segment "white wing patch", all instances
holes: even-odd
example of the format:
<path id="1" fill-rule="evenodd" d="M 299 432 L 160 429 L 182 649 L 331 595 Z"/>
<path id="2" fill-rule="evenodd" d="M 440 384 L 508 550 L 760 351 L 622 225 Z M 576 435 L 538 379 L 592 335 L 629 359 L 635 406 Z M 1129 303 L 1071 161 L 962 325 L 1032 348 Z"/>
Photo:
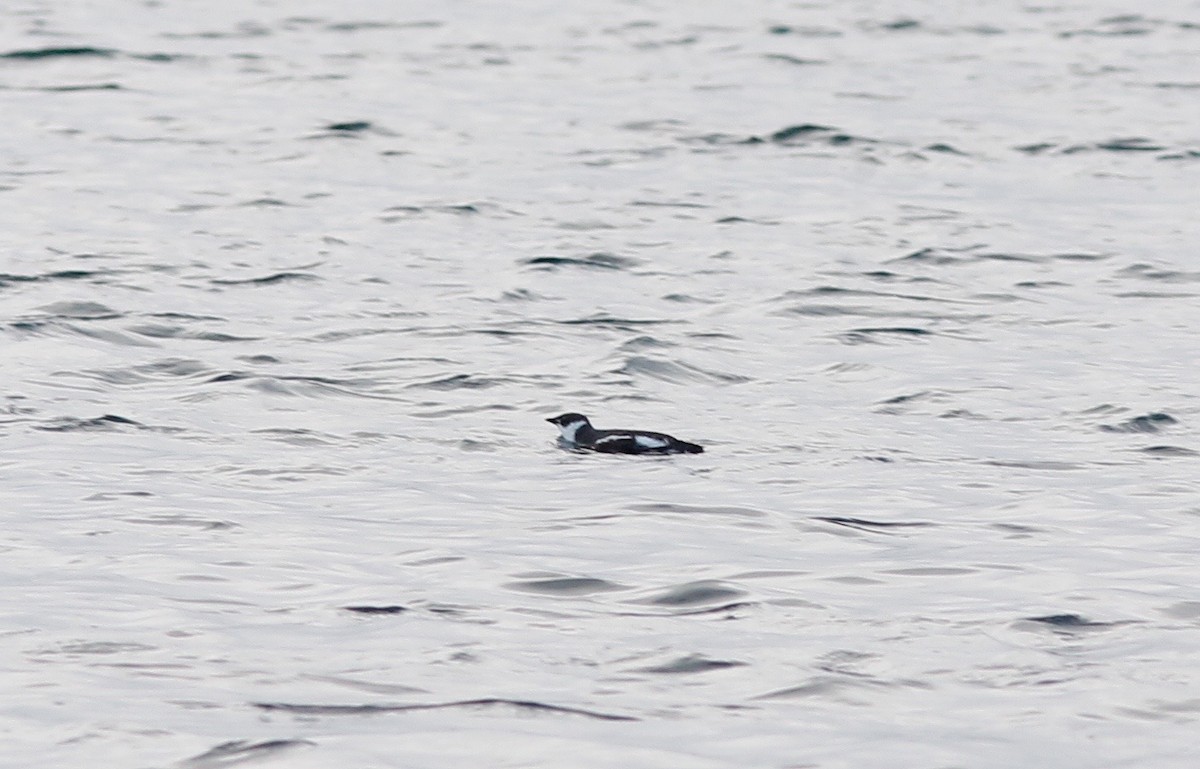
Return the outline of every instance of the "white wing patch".
<path id="1" fill-rule="evenodd" d="M 632 433 L 617 433 L 602 437 L 593 442 L 593 446 L 597 448 L 612 444 L 620 444 L 632 441 L 637 448 L 649 451 L 667 448 L 670 442 L 664 439 Z"/>

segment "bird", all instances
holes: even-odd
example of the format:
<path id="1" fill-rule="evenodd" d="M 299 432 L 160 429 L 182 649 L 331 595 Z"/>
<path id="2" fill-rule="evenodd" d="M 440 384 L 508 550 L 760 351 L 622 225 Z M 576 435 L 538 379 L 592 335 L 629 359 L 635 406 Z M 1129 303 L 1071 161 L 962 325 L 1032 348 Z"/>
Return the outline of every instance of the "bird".
<path id="1" fill-rule="evenodd" d="M 599 430 L 594 428 L 586 416 L 578 413 L 566 413 L 546 420 L 560 428 L 560 443 L 569 448 L 606 453 L 635 454 L 650 454 L 701 453 L 705 450 L 702 446 L 677 439 L 667 434 L 640 430 Z"/>

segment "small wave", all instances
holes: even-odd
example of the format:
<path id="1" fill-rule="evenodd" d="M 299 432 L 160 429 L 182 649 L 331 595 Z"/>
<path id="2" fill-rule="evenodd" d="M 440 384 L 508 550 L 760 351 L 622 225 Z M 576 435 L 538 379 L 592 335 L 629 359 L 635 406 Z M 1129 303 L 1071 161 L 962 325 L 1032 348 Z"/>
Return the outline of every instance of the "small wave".
<path id="1" fill-rule="evenodd" d="M 837 29 L 828 27 L 806 26 L 795 26 L 778 24 L 770 26 L 767 30 L 768 33 L 774 35 L 792 35 L 807 38 L 825 38 L 840 37 L 844 35 L 842 31 Z"/>
<path id="2" fill-rule="evenodd" d="M 1044 142 L 1015 147 L 1016 151 L 1035 156 L 1043 155 L 1066 156 L 1093 153 L 1113 153 L 1143 155 L 1151 155 L 1160 160 L 1176 160 L 1200 157 L 1200 151 L 1193 147 L 1173 145 L 1143 137 L 1118 137 L 1105 140 L 1068 144 Z"/>
<path id="3" fill-rule="evenodd" d="M 247 386 L 260 391 L 272 394 L 298 396 L 316 396 L 332 394 L 369 398 L 385 398 L 386 396 L 370 392 L 380 384 L 377 380 L 363 379 L 343 379 L 316 376 L 284 375 L 271 376 L 242 371 L 232 371 L 213 376 L 205 381 L 210 384 L 217 384 L 231 382 L 246 382 Z"/>
<path id="4" fill-rule="evenodd" d="M 639 260 L 604 252 L 599 252 L 580 257 L 556 256 L 540 256 L 523 260 L 523 264 L 530 266 L 553 268 L 560 267 L 577 267 L 613 270 L 627 269 L 639 265 Z"/>
<path id="5" fill-rule="evenodd" d="M 673 348 L 677 346 L 675 343 L 664 341 L 648 335 L 640 335 L 624 342 L 617 348 L 622 351 L 631 352 L 655 349 Z"/>
<path id="6" fill-rule="evenodd" d="M 64 322 L 65 317 L 49 318 L 27 318 L 11 322 L 1 328 L 6 328 L 23 336 L 76 335 L 129 347 L 154 348 L 161 345 L 139 335 L 133 335 L 110 329 L 88 325 Z M 124 316 L 118 313 L 109 314 L 96 309 L 94 316 L 73 319 L 80 321 L 103 321 Z M 98 308 L 103 305 L 93 305 Z"/>
<path id="7" fill-rule="evenodd" d="M 230 31 L 207 31 L 182 33 L 172 32 L 164 32 L 159 36 L 170 39 L 230 39 L 249 38 L 267 36 L 271 34 L 270 29 L 260 24 L 253 22 L 240 22 Z"/>
<path id="8" fill-rule="evenodd" d="M 158 347 L 156 343 L 139 337 L 112 330 L 67 324 L 61 324 L 59 327 L 75 334 L 105 341 L 117 345 L 137 347 Z M 52 323 L 47 327 L 53 327 Z"/>
<path id="9" fill-rule="evenodd" d="M 463 406 L 411 412 L 410 417 L 426 419 L 436 419 L 490 411 L 516 411 L 516 407 L 505 404 L 473 404 Z M 460 448 L 468 448 L 463 443 L 459 442 Z M 477 444 L 476 448 L 481 448 L 484 444 Z M 490 447 L 494 444 L 485 444 Z"/>
<path id="10" fill-rule="evenodd" d="M 297 446 L 334 446 L 341 442 L 336 437 L 304 428 L 265 428 L 251 431 L 253 435 L 263 435 L 266 439 Z"/>
<path id="11" fill-rule="evenodd" d="M 1193 299 L 1200 296 L 1200 294 L 1191 292 L 1153 291 L 1142 290 L 1142 291 L 1115 292 L 1111 295 L 1118 298 L 1147 299 Z"/>
<path id="12" fill-rule="evenodd" d="M 764 517 L 766 513 L 750 508 L 727 506 L 704 506 L 673 503 L 637 503 L 629 505 L 628 509 L 639 512 L 665 513 L 678 513 L 690 515 L 700 514 L 733 516 L 740 517 Z"/>
<path id="13" fill-rule="evenodd" d="M 928 152 L 968 157 L 970 154 L 947 143 L 941 142 L 926 145 L 923 149 Z"/>
<path id="14" fill-rule="evenodd" d="M 1065 38 L 1080 37 L 1125 37 L 1149 35 L 1156 31 L 1165 29 L 1169 31 L 1178 29 L 1187 30 L 1196 28 L 1193 22 L 1174 21 L 1150 17 L 1135 13 L 1123 13 L 1100 19 L 1094 26 L 1070 30 L 1065 30 L 1058 33 L 1059 37 Z"/>
<path id="15" fill-rule="evenodd" d="M 951 398 L 950 394 L 943 391 L 923 390 L 912 393 L 907 393 L 891 397 L 879 402 L 881 405 L 892 406 L 911 403 L 915 401 L 921 401 L 946 402 Z"/>
<path id="16" fill-rule="evenodd" d="M 760 700 L 810 698 L 827 698 L 846 701 L 851 701 L 847 694 L 853 692 L 883 687 L 888 685 L 881 681 L 861 678 L 838 677 L 825 675 L 815 677 L 804 683 L 768 692 L 754 697 L 753 699 Z"/>
<path id="17" fill-rule="evenodd" d="M 683 136 L 678 140 L 686 144 L 700 144 L 714 146 L 763 144 L 763 139 L 756 136 L 737 135 L 721 132 L 711 132 L 702 134 Z"/>
<path id="18" fill-rule="evenodd" d="M 115 49 L 93 47 L 89 46 L 77 46 L 75 47 L 46 47 L 42 48 L 14 50 L 0 54 L 0 59 L 35 60 L 58 58 L 90 57 L 95 58 L 110 58 L 118 54 Z"/>
<path id="19" fill-rule="evenodd" d="M 480 376 L 469 374 L 457 374 L 441 377 L 429 381 L 413 383 L 406 386 L 410 388 L 426 389 L 440 391 L 446 391 L 464 389 L 472 390 L 492 388 L 509 382 L 506 378 Z"/>
<path id="20" fill-rule="evenodd" d="M 197 315 L 188 313 L 176 312 L 159 312 L 157 313 L 146 313 L 147 317 L 159 318 L 171 320 L 190 321 L 212 321 L 225 322 L 227 318 L 209 315 Z"/>
<path id="21" fill-rule="evenodd" d="M 988 417 L 969 410 L 961 409 L 952 409 L 937 415 L 942 419 L 960 419 L 987 420 Z"/>
<path id="22" fill-rule="evenodd" d="M 734 215 L 717 218 L 714 223 L 726 225 L 737 224 L 750 224 L 768 226 L 777 226 L 781 223 L 777 220 L 758 218 L 753 218 Z"/>
<path id="23" fill-rule="evenodd" d="M 168 377 L 176 378 L 187 377 L 196 377 L 211 373 L 212 369 L 194 358 L 166 358 L 137 366 L 90 371 L 83 373 L 107 383 L 125 385 L 138 384 Z"/>
<path id="24" fill-rule="evenodd" d="M 813 516 L 815 520 L 862 531 L 889 534 L 897 533 L 896 529 L 923 528 L 933 527 L 937 524 L 924 521 L 877 521 L 854 517 L 832 516 Z"/>
<path id="25" fill-rule="evenodd" d="M 423 20 L 419 21 L 360 21 L 327 23 L 324 28 L 335 32 L 347 32 L 351 33 L 363 31 L 369 31 L 391 29 L 429 29 L 443 27 L 446 22 L 431 20 Z"/>
<path id="26" fill-rule="evenodd" d="M 926 566 L 897 569 L 885 570 L 880 573 L 903 576 L 957 576 L 976 573 L 980 570 L 969 567 L 934 566 Z"/>
<path id="27" fill-rule="evenodd" d="M 878 327 L 855 329 L 836 335 L 845 344 L 885 343 L 890 340 L 905 339 L 913 341 L 935 335 L 933 331 L 926 329 L 914 327 Z"/>
<path id="28" fill-rule="evenodd" d="M 393 615 L 409 611 L 408 607 L 397 605 L 359 605 L 343 607 L 345 610 L 360 614 L 373 615 Z"/>
<path id="29" fill-rule="evenodd" d="M 105 270 L 61 270 L 47 273 L 26 275 L 7 273 L 0 273 L 0 287 L 13 283 L 41 282 L 63 280 L 80 280 L 92 278 L 99 278 L 113 276 L 116 272 Z"/>
<path id="30" fill-rule="evenodd" d="M 478 214 L 487 209 L 495 207 L 488 204 L 476 203 L 465 203 L 463 204 L 446 204 L 427 207 L 432 210 L 455 214 L 466 215 Z"/>
<path id="31" fill-rule="evenodd" d="M 1155 457 L 1169 458 L 1172 457 L 1189 457 L 1200 456 L 1200 452 L 1183 447 L 1170 445 L 1156 445 L 1143 448 L 1139 451 Z"/>
<path id="32" fill-rule="evenodd" d="M 252 743 L 242 740 L 222 743 L 201 754 L 178 763 L 179 769 L 225 769 L 236 764 L 256 762 L 273 759 L 284 753 L 290 752 L 298 748 L 316 746 L 314 742 L 303 739 L 281 739 Z"/>
<path id="33" fill-rule="evenodd" d="M 104 655 L 140 652 L 156 651 L 158 647 L 135 642 L 96 641 L 85 641 L 64 644 L 56 648 L 43 651 L 36 653 L 50 655 L 54 654 L 73 655 Z"/>
<path id="34" fill-rule="evenodd" d="M 89 418 L 61 417 L 41 425 L 36 425 L 35 429 L 54 432 L 92 431 L 111 431 L 126 427 L 145 429 L 147 426 L 134 420 L 117 415 L 106 414 L 99 417 Z"/>
<path id="35" fill-rule="evenodd" d="M 1035 264 L 1046 264 L 1058 261 L 1098 261 L 1108 258 L 1108 254 L 1081 252 L 1070 252 L 1047 254 L 1035 254 L 987 251 L 981 251 L 983 245 L 974 245 L 958 249 L 929 247 L 892 259 L 887 263 L 912 262 L 941 266 L 947 266 L 980 262 L 1023 262 Z"/>
<path id="36" fill-rule="evenodd" d="M 406 220 L 429 213 L 440 213 L 461 216 L 472 216 L 488 214 L 495 218 L 504 218 L 521 215 L 516 211 L 502 208 L 495 204 L 483 202 L 474 202 L 470 203 L 414 205 L 396 205 L 384 209 L 380 219 L 386 223 L 391 223 Z"/>
<path id="37" fill-rule="evenodd" d="M 325 130 L 335 132 L 350 133 L 354 133 L 366 131 L 372 128 L 372 124 L 368 121 L 347 121 L 345 122 L 334 123 L 325 126 Z"/>
<path id="38" fill-rule="evenodd" d="M 577 326 L 601 326 L 632 330 L 640 326 L 659 325 L 677 323 L 678 321 L 663 319 L 644 319 L 620 318 L 607 315 L 595 315 L 591 317 L 554 321 L 560 325 Z"/>
<path id="39" fill-rule="evenodd" d="M 1051 460 L 984 460 L 982 464 L 996 467 L 1020 469 L 1056 471 L 1072 471 L 1084 469 L 1085 465 L 1080 463 Z"/>
<path id="40" fill-rule="evenodd" d="M 208 383 L 218 383 L 240 381 L 254 377 L 256 375 L 246 372 L 235 371 L 221 374 L 214 376 L 207 380 Z"/>
<path id="41" fill-rule="evenodd" d="M 75 320 L 102 320 L 118 318 L 123 316 L 123 314 L 102 304 L 88 301 L 64 301 L 42 306 L 37 309 L 53 317 Z"/>
<path id="42" fill-rule="evenodd" d="M 772 143 L 790 146 L 805 146 L 815 144 L 831 146 L 866 145 L 880 144 L 879 140 L 858 136 L 843 132 L 838 129 L 828 126 L 807 123 L 787 127 L 778 130 L 769 135 L 765 140 Z"/>
<path id="43" fill-rule="evenodd" d="M 153 493 L 145 491 L 126 491 L 124 492 L 114 492 L 110 493 L 102 492 L 91 495 L 85 498 L 86 501 L 106 501 L 119 500 L 125 497 L 142 497 L 149 498 L 155 496 Z"/>
<path id="44" fill-rule="evenodd" d="M 103 83 L 45 86 L 32 89 L 40 92 L 53 93 L 67 93 L 97 91 L 113 91 L 126 90 L 120 84 L 111 82 Z"/>
<path id="45" fill-rule="evenodd" d="M 927 141 L 915 144 L 858 135 L 831 126 L 809 123 L 802 123 L 784 127 L 765 135 L 739 135 L 720 131 L 680 136 L 677 141 L 687 144 L 698 144 L 712 147 L 769 146 L 815 150 L 843 150 L 856 151 L 867 159 L 878 160 L 878 153 L 890 151 L 900 158 L 927 161 L 936 156 L 970 157 L 971 153 L 943 141 Z M 795 64 L 820 64 L 825 62 L 793 59 L 775 54 L 766 54 L 771 58 Z"/>
<path id="46" fill-rule="evenodd" d="M 1124 268 L 1117 273 L 1118 277 L 1126 277 L 1170 283 L 1181 283 L 1200 282 L 1200 271 L 1185 271 L 1161 269 L 1148 264 L 1138 263 Z"/>
<path id="47" fill-rule="evenodd" d="M 772 53 L 766 53 L 761 56 L 768 61 L 775 61 L 791 65 L 804 66 L 809 66 L 827 64 L 828 60 L 823 59 L 803 58 L 788 54 Z"/>
<path id="48" fill-rule="evenodd" d="M 1089 630 L 1103 630 L 1129 624 L 1129 621 L 1098 621 L 1090 620 L 1078 614 L 1070 613 L 1056 614 L 1024 618 L 1019 622 L 1030 622 L 1049 627 L 1062 631 Z"/>
<path id="49" fill-rule="evenodd" d="M 572 715 L 607 721 L 637 721 L 636 717 L 600 712 L 574 707 L 549 704 L 536 701 L 501 698 L 482 698 L 478 699 L 439 703 L 409 704 L 318 705 L 304 704 L 256 702 L 254 706 L 264 710 L 286 712 L 301 715 L 364 715 L 380 713 L 397 713 L 447 709 L 490 710 L 505 709 L 526 713 L 538 713 L 554 715 Z"/>
<path id="50" fill-rule="evenodd" d="M 783 317 L 791 316 L 829 318 L 839 317 L 890 320 L 899 320 L 913 322 L 930 321 L 934 322 L 945 321 L 967 324 L 989 319 L 989 314 L 971 314 L 929 311 L 917 311 L 904 308 L 890 309 L 867 305 L 855 304 L 801 304 L 779 310 L 771 314 Z M 857 331 L 879 331 L 882 329 L 861 329 Z M 990 297 L 994 301 L 1001 301 L 1001 297 Z"/>
<path id="51" fill-rule="evenodd" d="M 727 586 L 716 580 L 701 580 L 672 586 L 638 602 L 657 606 L 685 608 L 725 602 L 747 595 L 745 591 Z"/>
<path id="52" fill-rule="evenodd" d="M 662 664 L 649 666 L 636 669 L 637 672 L 672 675 L 699 673 L 744 666 L 749 664 L 741 661 L 721 660 L 711 659 L 699 654 L 691 654 Z"/>
<path id="53" fill-rule="evenodd" d="M 831 126 L 809 123 L 803 123 L 784 127 L 765 135 L 739 135 L 717 132 L 681 137 L 680 142 L 716 146 L 741 146 L 772 145 L 790 148 L 825 148 L 870 150 L 889 146 L 903 148 L 903 144 L 852 134 Z"/>
<path id="54" fill-rule="evenodd" d="M 789 290 L 771 300 L 774 301 L 784 301 L 802 298 L 806 299 L 815 297 L 822 298 L 860 297 L 875 298 L 894 298 L 919 302 L 931 302 L 960 304 L 960 301 L 919 294 L 908 294 L 889 291 L 885 291 L 845 288 L 840 286 L 825 285 L 801 290 Z"/>
<path id="55" fill-rule="evenodd" d="M 655 359 L 642 356 L 633 356 L 611 373 L 629 376 L 646 376 L 651 378 L 673 383 L 702 382 L 714 382 L 728 384 L 738 384 L 752 381 L 749 377 L 733 374 L 708 370 L 680 362 Z"/>
<path id="56" fill-rule="evenodd" d="M 884 22 L 868 22 L 863 25 L 866 29 L 890 32 L 920 30 L 927 29 L 927 26 L 917 19 L 907 17 L 904 17 Z"/>
<path id="57" fill-rule="evenodd" d="M 319 276 L 308 272 L 288 271 L 283 271 L 264 276 L 242 279 L 210 279 L 211 284 L 223 286 L 267 286 L 287 282 L 320 280 Z"/>
<path id="58" fill-rule="evenodd" d="M 0 53 L 0 59 L 30 61 L 38 61 L 51 59 L 96 58 L 113 58 L 121 56 L 144 61 L 165 63 L 190 58 L 183 54 L 153 53 L 133 53 L 123 52 L 116 49 L 90 46 L 50 46 L 41 48 L 21 49 Z"/>
<path id="59" fill-rule="evenodd" d="M 1102 425 L 1100 429 L 1107 432 L 1128 433 L 1157 433 L 1171 425 L 1177 424 L 1179 422 L 1168 414 L 1160 412 L 1155 412 L 1136 417 L 1115 425 Z"/>
<path id="60" fill-rule="evenodd" d="M 263 337 L 239 336 L 220 332 L 193 330 L 180 326 L 171 326 L 160 324 L 140 324 L 131 326 L 127 330 L 147 337 L 159 339 L 187 339 L 218 342 L 235 342 L 258 341 Z"/>
<path id="61" fill-rule="evenodd" d="M 674 208 L 695 209 L 704 209 L 710 207 L 706 204 L 688 201 L 668 200 L 656 200 L 636 199 L 630 202 L 630 206 L 643 207 Z"/>
<path id="62" fill-rule="evenodd" d="M 159 526 L 177 526 L 205 530 L 225 530 L 238 528 L 238 524 L 229 521 L 204 518 L 194 516 L 173 514 L 152 515 L 144 518 L 127 518 L 121 519 L 128 523 Z"/>
<path id="63" fill-rule="evenodd" d="M 1186 600 L 1177 602 L 1160 610 L 1168 616 L 1179 619 L 1192 620 L 1200 620 L 1200 601 L 1190 600 Z"/>
<path id="64" fill-rule="evenodd" d="M 504 291 L 500 296 L 501 301 L 527 302 L 543 300 L 545 297 L 527 289 L 521 288 L 517 288 Z"/>
<path id="65" fill-rule="evenodd" d="M 534 579 L 508 583 L 505 587 L 518 591 L 563 596 L 581 596 L 604 592 L 620 591 L 627 589 L 623 586 L 603 579 L 583 577 L 550 577 L 552 578 Z"/>

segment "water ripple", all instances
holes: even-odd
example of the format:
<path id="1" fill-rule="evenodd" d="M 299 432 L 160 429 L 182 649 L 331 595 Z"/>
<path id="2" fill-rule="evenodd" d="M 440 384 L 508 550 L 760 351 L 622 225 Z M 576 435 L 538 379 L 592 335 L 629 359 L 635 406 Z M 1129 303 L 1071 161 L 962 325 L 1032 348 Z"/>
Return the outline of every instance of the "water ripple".
<path id="1" fill-rule="evenodd" d="M 598 593 L 626 590 L 624 586 L 601 579 L 582 577 L 548 577 L 508 583 L 505 587 L 519 591 L 564 596 L 580 596 Z"/>
<path id="2" fill-rule="evenodd" d="M 623 270 L 639 265 L 640 261 L 632 258 L 606 253 L 594 253 L 581 257 L 549 256 L 541 256 L 525 259 L 522 263 L 529 266 L 548 268 L 567 267 L 575 267 L 594 268 L 608 270 Z"/>
<path id="3" fill-rule="evenodd" d="M 1155 412 L 1132 418 L 1116 425 L 1102 425 L 1100 429 L 1108 432 L 1127 433 L 1155 433 L 1160 432 L 1170 426 L 1179 422 L 1168 414 L 1160 412 Z"/>
<path id="4" fill-rule="evenodd" d="M 300 748 L 313 747 L 318 743 L 303 739 L 278 739 L 254 743 L 243 740 L 238 740 L 222 743 L 203 753 L 178 763 L 179 769 L 222 769 L 237 764 L 270 760 L 291 753 Z"/>
<path id="5" fill-rule="evenodd" d="M 745 591 L 725 585 L 716 580 L 702 580 L 673 586 L 657 592 L 649 597 L 638 601 L 658 606 L 677 608 L 688 608 L 725 602 L 746 595 Z"/>
<path id="6" fill-rule="evenodd" d="M 537 714 L 578 716 L 605 721 L 637 721 L 636 717 L 607 713 L 581 708 L 557 705 L 530 700 L 519 700 L 503 698 L 481 698 L 477 699 L 438 703 L 404 704 L 320 705 L 271 702 L 254 702 L 254 706 L 267 711 L 276 711 L 308 716 L 323 715 L 335 716 L 414 712 L 431 710 L 456 709 L 481 711 L 508 710 L 526 714 Z"/>
<path id="7" fill-rule="evenodd" d="M 242 279 L 222 278 L 216 278 L 209 280 L 213 285 L 226 286 L 268 286 L 288 282 L 319 280 L 318 276 L 312 273 L 295 271 L 282 271 L 262 276 Z"/>
<path id="8" fill-rule="evenodd" d="M 712 371 L 678 361 L 658 359 L 642 356 L 631 356 L 619 367 L 610 373 L 633 377 L 643 376 L 672 383 L 701 382 L 732 384 L 738 384 L 751 381 L 750 377 L 732 373 Z"/>
<path id="9" fill-rule="evenodd" d="M 747 663 L 738 661 L 710 659 L 702 655 L 693 654 L 678 658 L 665 663 L 638 668 L 637 672 L 665 675 L 687 675 L 739 667 L 747 665 Z"/>

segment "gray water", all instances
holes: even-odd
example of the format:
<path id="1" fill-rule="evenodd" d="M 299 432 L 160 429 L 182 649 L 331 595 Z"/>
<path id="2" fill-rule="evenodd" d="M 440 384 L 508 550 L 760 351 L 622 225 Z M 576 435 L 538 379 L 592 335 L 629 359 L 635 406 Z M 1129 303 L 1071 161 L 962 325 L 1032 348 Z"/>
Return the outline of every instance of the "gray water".
<path id="1" fill-rule="evenodd" d="M 15 0 L 0 25 L 0 284 L 3 522 L 0 532 L 0 765 L 7 767 L 821 767 L 1194 767 L 1200 709 L 1200 390 L 1197 386 L 1200 2 L 947 3 L 389 2 L 170 3 Z M 620 457 L 563 452 L 544 419 L 567 410 L 587 413 L 599 427 L 644 427 L 706 445 L 700 457 Z"/>

